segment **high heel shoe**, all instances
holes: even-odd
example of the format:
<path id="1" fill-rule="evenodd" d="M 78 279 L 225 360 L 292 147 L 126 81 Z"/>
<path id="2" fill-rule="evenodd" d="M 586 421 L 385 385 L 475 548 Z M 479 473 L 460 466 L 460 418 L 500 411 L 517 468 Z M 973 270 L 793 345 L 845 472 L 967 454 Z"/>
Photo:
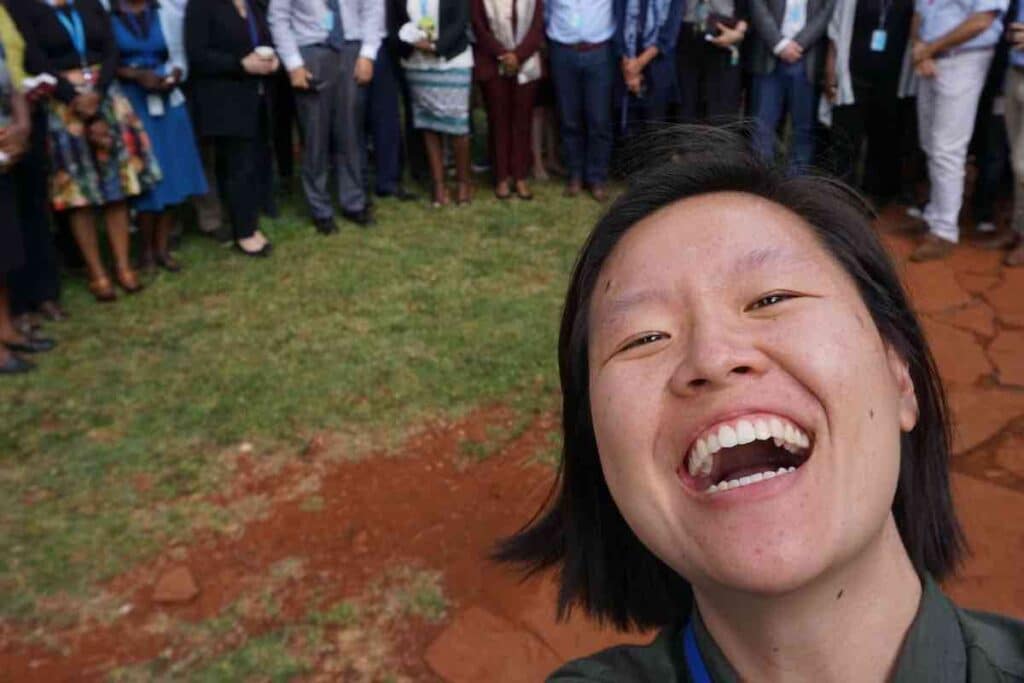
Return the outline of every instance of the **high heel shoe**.
<path id="1" fill-rule="evenodd" d="M 435 187 L 431 206 L 434 208 L 441 208 L 450 205 L 451 199 L 448 189 L 443 185 L 439 187 Z"/>
<path id="2" fill-rule="evenodd" d="M 135 294 L 141 291 L 144 287 L 139 281 L 135 272 L 129 268 L 118 270 L 116 277 L 117 283 L 127 294 Z"/>
<path id="3" fill-rule="evenodd" d="M 104 275 L 89 281 L 88 285 L 88 289 L 97 302 L 104 303 L 114 302 L 117 298 L 116 292 L 109 278 Z"/>

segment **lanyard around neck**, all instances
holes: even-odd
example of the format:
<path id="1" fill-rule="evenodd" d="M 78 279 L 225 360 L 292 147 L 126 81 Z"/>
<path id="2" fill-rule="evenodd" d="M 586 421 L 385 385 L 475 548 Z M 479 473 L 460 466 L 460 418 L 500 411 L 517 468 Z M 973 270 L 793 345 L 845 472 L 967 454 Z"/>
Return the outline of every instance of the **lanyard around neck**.
<path id="1" fill-rule="evenodd" d="M 429 0 L 420 0 L 420 11 L 421 17 L 427 17 L 429 13 Z"/>
<path id="2" fill-rule="evenodd" d="M 80 15 L 71 0 L 65 5 L 71 9 L 67 15 L 54 5 L 54 11 L 56 16 L 69 36 L 74 48 L 78 54 L 83 66 L 86 62 L 87 44 L 85 28 Z"/>
<path id="3" fill-rule="evenodd" d="M 698 647 L 693 627 L 692 619 L 687 625 L 684 632 L 684 642 L 686 663 L 689 671 L 690 679 L 695 683 L 711 683 L 711 679 Z"/>
<path id="4" fill-rule="evenodd" d="M 252 44 L 254 48 L 261 45 L 257 23 L 254 14 L 254 9 L 249 0 L 245 0 L 246 10 L 246 17 L 248 30 Z"/>

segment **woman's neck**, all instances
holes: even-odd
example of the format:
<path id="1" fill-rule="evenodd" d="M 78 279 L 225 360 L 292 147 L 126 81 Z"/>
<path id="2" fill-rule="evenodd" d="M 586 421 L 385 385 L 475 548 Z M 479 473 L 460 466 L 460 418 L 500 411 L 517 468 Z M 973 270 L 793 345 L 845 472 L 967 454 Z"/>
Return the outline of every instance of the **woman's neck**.
<path id="1" fill-rule="evenodd" d="M 886 681 L 893 670 L 906 634 L 917 613 L 921 595 L 921 582 L 911 563 L 891 516 L 878 540 L 869 549 L 849 565 L 791 594 L 768 597 L 717 589 L 696 591 L 697 603 L 705 626 L 742 680 L 775 681 Z"/>
<path id="2" fill-rule="evenodd" d="M 122 8 L 130 13 L 137 14 L 143 12 L 145 9 L 147 4 L 147 0 L 122 0 Z"/>

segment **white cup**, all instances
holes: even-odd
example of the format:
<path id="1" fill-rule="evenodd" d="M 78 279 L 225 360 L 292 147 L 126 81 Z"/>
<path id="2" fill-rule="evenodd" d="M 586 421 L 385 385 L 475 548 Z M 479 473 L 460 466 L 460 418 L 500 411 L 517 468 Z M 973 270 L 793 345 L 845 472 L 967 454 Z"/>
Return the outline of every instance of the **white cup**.
<path id="1" fill-rule="evenodd" d="M 274 58 L 275 52 L 273 48 L 268 46 L 257 46 L 254 51 L 258 56 L 263 59 L 269 60 Z"/>

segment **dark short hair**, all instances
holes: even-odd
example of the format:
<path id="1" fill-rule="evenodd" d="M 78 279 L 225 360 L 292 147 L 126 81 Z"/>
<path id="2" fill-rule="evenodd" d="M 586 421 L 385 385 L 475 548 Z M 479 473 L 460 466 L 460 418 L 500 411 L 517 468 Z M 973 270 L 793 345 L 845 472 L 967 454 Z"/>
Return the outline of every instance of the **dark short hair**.
<path id="1" fill-rule="evenodd" d="M 575 605 L 621 629 L 661 627 L 689 617 L 693 594 L 687 581 L 658 558 L 636 537 L 611 497 L 599 461 L 590 408 L 588 357 L 588 313 L 598 274 L 617 243 L 641 218 L 682 199 L 723 191 L 746 193 L 774 202 L 805 219 L 819 241 L 854 282 L 883 340 L 908 364 L 921 412 L 915 429 L 902 435 L 900 472 L 892 509 L 901 538 L 917 571 L 940 579 L 954 571 L 966 547 L 953 506 L 949 482 L 950 434 L 944 390 L 922 330 L 888 254 L 872 228 L 873 211 L 857 193 L 839 181 L 819 174 L 794 175 L 751 151 L 747 138 L 738 130 L 689 126 L 673 129 L 668 145 L 662 132 L 658 156 L 647 155 L 646 166 L 629 176 L 626 189 L 594 227 L 577 258 L 564 304 L 558 349 L 562 399 L 563 450 L 557 477 L 546 504 L 520 532 L 497 543 L 493 558 L 522 566 L 528 574 L 560 565 L 558 615 L 564 619 Z"/>

